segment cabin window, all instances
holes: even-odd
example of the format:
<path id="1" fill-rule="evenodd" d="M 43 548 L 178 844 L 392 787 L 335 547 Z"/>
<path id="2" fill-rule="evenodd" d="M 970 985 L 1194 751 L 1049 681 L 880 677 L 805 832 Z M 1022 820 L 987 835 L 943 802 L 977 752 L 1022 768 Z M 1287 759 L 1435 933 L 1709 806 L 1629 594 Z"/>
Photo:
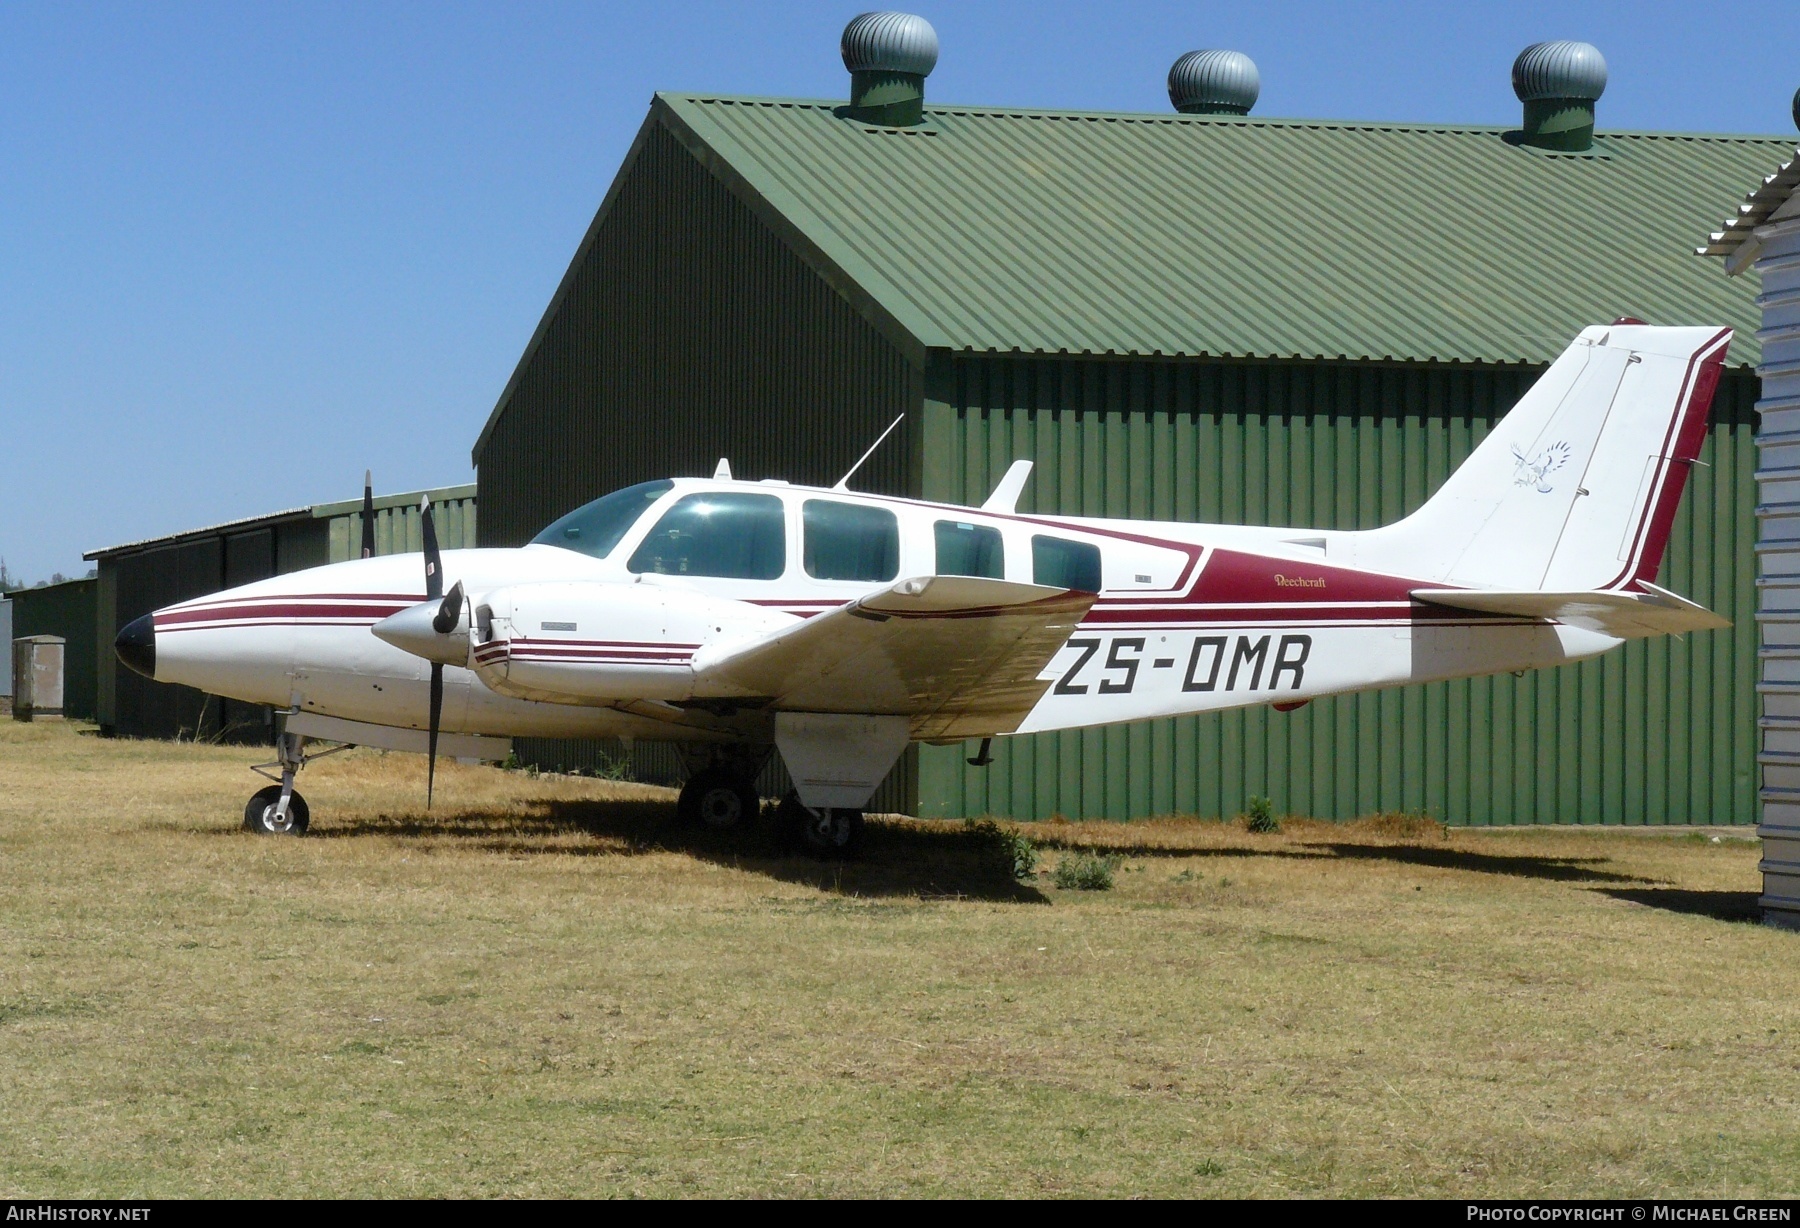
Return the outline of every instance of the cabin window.
<path id="1" fill-rule="evenodd" d="M 807 500 L 803 506 L 804 567 L 809 576 L 823 580 L 877 582 L 893 580 L 898 573 L 899 531 L 895 513 L 883 508 L 823 500 Z"/>
<path id="2" fill-rule="evenodd" d="M 1092 593 L 1099 593 L 1101 586 L 1101 557 L 1099 549 L 1091 544 L 1044 536 L 1033 536 L 1032 541 L 1034 583 Z"/>
<path id="3" fill-rule="evenodd" d="M 553 545 L 600 558 L 606 557 L 643 513 L 674 485 L 670 480 L 658 480 L 627 487 L 585 504 L 554 522 L 532 540 L 533 544 Z"/>
<path id="4" fill-rule="evenodd" d="M 682 498 L 667 511 L 634 552 L 627 565 L 631 572 L 715 578 L 770 580 L 781 577 L 785 569 L 786 530 L 783 502 L 775 496 L 743 493 L 701 493 Z"/>
<path id="5" fill-rule="evenodd" d="M 934 527 L 936 554 L 936 574 L 981 577 L 1004 579 L 1004 557 L 1001 533 L 995 528 L 954 521 L 937 521 Z"/>

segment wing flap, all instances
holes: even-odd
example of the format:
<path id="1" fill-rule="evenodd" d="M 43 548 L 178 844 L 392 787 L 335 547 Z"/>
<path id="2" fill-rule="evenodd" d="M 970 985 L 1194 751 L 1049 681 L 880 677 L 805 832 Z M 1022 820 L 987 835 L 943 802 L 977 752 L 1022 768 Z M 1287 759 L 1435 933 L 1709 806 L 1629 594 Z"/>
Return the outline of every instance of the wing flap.
<path id="1" fill-rule="evenodd" d="M 1418 589 L 1411 592 L 1413 599 L 1454 608 L 1551 620 L 1622 639 L 1639 638 L 1729 627 L 1730 621 L 1698 604 L 1652 584 L 1639 582 L 1642 592 L 1610 590 L 1571 592 Z"/>
<path id="2" fill-rule="evenodd" d="M 902 582 L 826 613 L 751 641 L 704 650 L 694 660 L 697 697 L 764 697 L 781 710 L 908 716 L 914 738 L 949 738 L 1009 732 L 1024 718 L 1050 684 L 1037 678 L 1095 601 L 1095 595 L 1065 589 L 970 577 L 922 577 Z"/>

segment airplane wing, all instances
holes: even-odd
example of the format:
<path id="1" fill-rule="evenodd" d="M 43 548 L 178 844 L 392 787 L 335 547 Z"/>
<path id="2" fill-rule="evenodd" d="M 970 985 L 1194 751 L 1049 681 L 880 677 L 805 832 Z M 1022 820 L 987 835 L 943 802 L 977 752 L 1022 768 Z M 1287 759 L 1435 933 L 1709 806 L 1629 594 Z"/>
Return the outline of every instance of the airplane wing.
<path id="1" fill-rule="evenodd" d="M 1730 621 L 1698 604 L 1659 587 L 1640 581 L 1641 593 L 1611 590 L 1578 592 L 1413 589 L 1413 599 L 1454 608 L 1548 619 L 1622 639 L 1628 639 L 1728 627 Z"/>
<path id="2" fill-rule="evenodd" d="M 693 661 L 698 696 L 766 698 L 782 710 L 909 716 L 914 739 L 947 739 L 1011 732 L 1037 702 L 1050 683 L 1038 677 L 1095 601 L 1093 593 L 982 578 L 941 576 L 911 579 L 753 641 L 703 650 Z"/>

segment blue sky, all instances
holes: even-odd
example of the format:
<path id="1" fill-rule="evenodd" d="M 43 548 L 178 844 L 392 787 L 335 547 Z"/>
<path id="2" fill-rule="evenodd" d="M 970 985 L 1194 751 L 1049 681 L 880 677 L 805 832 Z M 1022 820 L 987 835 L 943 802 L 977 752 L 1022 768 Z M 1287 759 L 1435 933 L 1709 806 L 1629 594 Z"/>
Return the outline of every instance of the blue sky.
<path id="1" fill-rule="evenodd" d="M 307 503 L 355 497 L 366 466 L 387 491 L 472 481 L 468 453 L 657 89 L 840 98 L 848 88 L 835 43 L 857 4 L 383 4 L 7 4 L 0 7 L 0 458 L 0 558 L 28 581 L 83 571 L 82 550 Z M 1178 53 L 1203 46 L 1242 49 L 1260 64 L 1263 115 L 1516 123 L 1508 66 L 1523 45 L 1544 38 L 1592 40 L 1612 67 L 1602 127 L 1791 134 L 1790 101 L 1800 81 L 1800 5 L 1762 5 L 1738 12 L 1696 3 L 1130 3 L 1038 3 L 922 4 L 944 47 L 927 93 L 935 101 L 1164 111 L 1164 74 Z"/>

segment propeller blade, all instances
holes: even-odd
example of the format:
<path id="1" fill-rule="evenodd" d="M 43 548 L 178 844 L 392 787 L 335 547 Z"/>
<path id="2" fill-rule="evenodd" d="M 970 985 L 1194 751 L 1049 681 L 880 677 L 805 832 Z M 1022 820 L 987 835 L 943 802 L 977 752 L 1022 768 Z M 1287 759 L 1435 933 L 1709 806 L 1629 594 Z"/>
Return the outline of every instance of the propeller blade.
<path id="1" fill-rule="evenodd" d="M 375 523 L 372 490 L 372 471 L 365 470 L 365 486 L 363 498 L 361 558 L 371 558 L 375 552 Z"/>
<path id="2" fill-rule="evenodd" d="M 463 584 L 459 579 L 445 596 L 437 613 L 433 618 L 433 628 L 439 635 L 446 635 L 454 631 L 461 618 L 464 595 Z"/>
<path id="3" fill-rule="evenodd" d="M 428 789 L 427 808 L 431 807 L 434 784 L 435 764 L 443 697 L 443 665 L 435 662 L 431 664 L 428 739 Z"/>
<path id="4" fill-rule="evenodd" d="M 429 497 L 421 501 L 421 524 L 426 574 L 426 595 L 428 600 L 434 600 L 443 596 L 442 570 L 441 554 L 438 545 Z"/>
<path id="5" fill-rule="evenodd" d="M 425 560 L 427 600 L 434 600 L 444 596 L 441 555 L 436 535 L 429 496 L 421 500 L 421 528 Z M 435 661 L 431 663 L 428 735 L 428 783 L 427 806 L 431 807 L 435 777 L 435 764 L 443 697 L 443 664 Z M 463 590 L 460 581 L 433 618 L 433 629 L 441 634 L 453 629 L 460 617 Z"/>

